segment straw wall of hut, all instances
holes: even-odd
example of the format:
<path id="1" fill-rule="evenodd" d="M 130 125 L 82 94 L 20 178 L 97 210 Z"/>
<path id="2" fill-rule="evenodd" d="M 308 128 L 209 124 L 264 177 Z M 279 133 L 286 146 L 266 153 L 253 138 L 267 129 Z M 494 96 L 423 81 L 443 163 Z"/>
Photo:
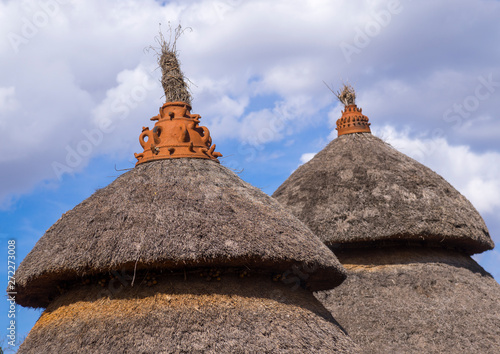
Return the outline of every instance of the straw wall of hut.
<path id="1" fill-rule="evenodd" d="M 242 278 L 234 274 L 223 274 L 220 281 L 208 281 L 197 274 L 188 274 L 186 279 L 183 274 L 159 278 L 156 285 L 144 288 L 140 279 L 137 286 L 125 288 L 112 297 L 100 295 L 103 289 L 98 285 L 82 286 L 69 291 L 50 304 L 32 330 L 22 347 L 21 353 L 167 353 L 178 352 L 201 353 L 221 353 L 238 352 L 242 353 L 315 352 L 355 352 L 351 340 L 346 336 L 328 311 L 307 291 L 301 288 L 292 291 L 289 285 L 274 281 L 268 277 L 254 274 L 249 277 Z"/>
<path id="2" fill-rule="evenodd" d="M 500 348 L 500 285 L 469 256 L 454 251 L 435 248 L 430 249 L 421 247 L 386 247 L 373 250 L 346 250 L 336 253 L 348 272 L 348 279 L 336 289 L 316 293 L 316 297 L 323 303 L 365 353 L 497 353 Z"/>

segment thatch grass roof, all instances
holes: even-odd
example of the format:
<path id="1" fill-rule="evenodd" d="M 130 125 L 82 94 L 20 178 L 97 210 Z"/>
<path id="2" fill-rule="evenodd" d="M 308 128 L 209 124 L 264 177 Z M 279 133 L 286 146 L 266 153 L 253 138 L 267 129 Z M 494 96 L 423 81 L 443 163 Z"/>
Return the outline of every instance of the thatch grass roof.
<path id="1" fill-rule="evenodd" d="M 173 277 L 150 288 L 139 287 L 125 288 L 112 297 L 102 296 L 100 286 L 86 286 L 72 289 L 50 304 L 20 347 L 19 353 L 177 353 L 288 353 L 307 352 L 330 353 L 357 353 L 358 348 L 336 322 L 328 311 L 307 291 L 300 288 L 293 291 L 285 284 L 262 277 L 241 279 L 237 278 L 223 278 L 218 284 L 197 278 Z"/>
<path id="2" fill-rule="evenodd" d="M 365 353 L 500 353 L 500 285 L 474 261 L 468 256 L 455 251 L 440 249 L 396 247 L 365 250 L 344 250 L 337 253 L 340 261 L 348 270 L 348 278 L 343 284 L 335 289 L 317 293 L 316 297 L 323 303 Z"/>
<path id="3" fill-rule="evenodd" d="M 484 221 L 469 201 L 439 175 L 413 159 L 403 154 L 370 133 L 345 134 L 332 141 L 311 160 L 297 169 L 272 195 L 284 205 L 328 245 L 332 247 L 368 247 L 374 244 L 417 243 L 432 246 L 436 245 L 460 249 L 470 254 L 492 249 L 494 245 Z"/>
<path id="4" fill-rule="evenodd" d="M 16 274 L 17 303 L 24 306 L 45 307 L 59 294 L 58 287 L 82 277 L 118 270 L 138 272 L 144 269 L 167 269 L 171 271 L 203 267 L 228 267 L 239 266 L 270 273 L 289 270 L 296 265 L 308 270 L 302 280 L 312 290 L 327 289 L 339 285 L 345 278 L 345 272 L 331 251 L 301 222 L 276 201 L 258 189 L 243 181 L 230 170 L 210 160 L 192 159 L 174 159 L 144 163 L 125 173 L 62 216 L 42 237 L 20 265 Z"/>

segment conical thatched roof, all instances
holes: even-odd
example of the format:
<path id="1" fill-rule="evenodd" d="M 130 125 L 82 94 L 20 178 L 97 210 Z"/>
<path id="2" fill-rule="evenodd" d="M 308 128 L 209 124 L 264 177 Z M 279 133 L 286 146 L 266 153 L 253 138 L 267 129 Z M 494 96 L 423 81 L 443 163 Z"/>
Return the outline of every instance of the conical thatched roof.
<path id="1" fill-rule="evenodd" d="M 415 243 L 458 248 L 472 254 L 492 249 L 494 245 L 484 221 L 469 201 L 438 174 L 411 158 L 403 154 L 370 133 L 343 134 L 332 141 L 311 160 L 297 169 L 272 195 L 304 222 L 329 246 L 352 247 L 369 246 L 373 243 Z"/>
<path id="2" fill-rule="evenodd" d="M 214 161 L 198 159 L 172 159 L 140 164 L 66 213 L 48 230 L 22 262 L 16 274 L 17 302 L 23 306 L 44 307 L 58 294 L 57 286 L 82 277 L 114 270 L 156 268 L 175 270 L 208 266 L 238 266 L 270 272 L 284 271 L 295 265 L 303 265 L 315 270 L 307 279 L 307 284 L 313 289 L 326 289 L 340 284 L 345 277 L 343 269 L 333 255 L 307 227 L 290 214 L 277 202 L 258 189 L 243 181 L 232 172 Z"/>
<path id="3" fill-rule="evenodd" d="M 361 346 L 363 353 L 488 353 L 495 354 L 500 352 L 500 285 L 471 258 L 455 251 L 436 248 L 413 247 L 389 247 L 374 249 L 344 250 L 336 253 L 348 272 L 348 279 L 336 289 L 315 293 L 318 298 L 346 330 L 354 341 Z"/>

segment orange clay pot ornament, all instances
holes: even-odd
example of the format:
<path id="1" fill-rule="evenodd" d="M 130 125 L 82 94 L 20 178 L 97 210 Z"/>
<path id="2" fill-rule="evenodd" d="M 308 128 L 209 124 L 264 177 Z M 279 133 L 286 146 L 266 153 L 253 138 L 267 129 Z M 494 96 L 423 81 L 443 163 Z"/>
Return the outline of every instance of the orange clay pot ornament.
<path id="1" fill-rule="evenodd" d="M 362 114 L 362 109 L 357 107 L 354 103 L 350 105 L 347 105 L 342 113 L 342 117 L 336 121 L 337 126 L 338 136 L 346 134 L 357 133 L 371 133 L 370 127 L 370 123 L 368 121 L 368 117 Z"/>
<path id="2" fill-rule="evenodd" d="M 159 109 L 159 115 L 152 117 L 151 120 L 156 122 L 152 131 L 147 127 L 143 127 L 142 132 L 139 138 L 139 142 L 144 149 L 144 153 L 134 154 L 138 161 L 136 165 L 142 163 L 155 160 L 177 158 L 195 158 L 210 159 L 219 162 L 217 158 L 222 156 L 220 152 L 215 152 L 215 144 L 213 145 L 208 128 L 199 125 L 201 117 L 199 114 L 190 114 L 191 106 L 184 102 L 167 102 Z"/>

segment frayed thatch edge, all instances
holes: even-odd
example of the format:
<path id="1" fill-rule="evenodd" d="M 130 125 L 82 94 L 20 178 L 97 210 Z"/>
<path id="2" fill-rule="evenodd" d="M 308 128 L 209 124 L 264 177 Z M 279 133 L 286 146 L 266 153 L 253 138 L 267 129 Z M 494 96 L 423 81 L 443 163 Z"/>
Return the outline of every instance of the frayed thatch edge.
<path id="1" fill-rule="evenodd" d="M 248 274 L 266 275 L 271 278 L 289 285 L 292 288 L 300 287 L 312 291 L 319 291 L 333 288 L 341 284 L 346 278 L 346 272 L 342 267 L 340 271 L 331 267 L 324 267 L 316 262 L 306 263 L 299 263 L 293 260 L 283 261 L 278 264 L 268 261 L 264 261 L 255 257 L 243 257 L 239 259 L 227 260 L 208 260 L 191 265 L 187 263 L 172 262 L 164 261 L 135 264 L 135 262 L 129 262 L 102 269 L 81 269 L 77 271 L 69 269 L 62 269 L 41 275 L 35 278 L 30 279 L 24 284 L 16 283 L 16 303 L 22 306 L 32 308 L 45 308 L 56 298 L 75 285 L 84 282 L 87 278 L 94 282 L 102 278 L 106 278 L 111 274 L 127 275 L 127 286 L 134 287 L 129 281 L 136 278 L 141 279 L 148 273 L 152 272 L 158 274 L 163 273 L 166 277 L 181 274 L 199 277 L 199 273 L 205 273 L 208 277 L 211 270 L 215 269 L 223 273 L 239 273 L 244 271 Z"/>

